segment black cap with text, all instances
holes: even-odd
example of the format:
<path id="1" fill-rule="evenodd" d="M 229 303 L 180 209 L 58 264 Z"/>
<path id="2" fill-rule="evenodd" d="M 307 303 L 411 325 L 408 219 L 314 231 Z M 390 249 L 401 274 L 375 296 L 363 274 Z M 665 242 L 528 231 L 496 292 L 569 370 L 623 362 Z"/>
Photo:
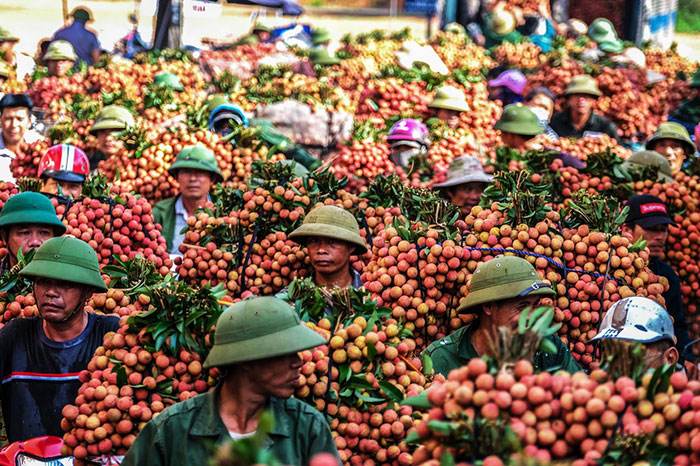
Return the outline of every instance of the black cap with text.
<path id="1" fill-rule="evenodd" d="M 667 207 L 661 199 L 652 195 L 644 194 L 646 195 L 637 195 L 629 199 L 626 205 L 630 208 L 626 222 L 628 224 L 640 225 L 643 228 L 652 228 L 661 225 L 670 225 L 677 226 L 668 213 Z"/>

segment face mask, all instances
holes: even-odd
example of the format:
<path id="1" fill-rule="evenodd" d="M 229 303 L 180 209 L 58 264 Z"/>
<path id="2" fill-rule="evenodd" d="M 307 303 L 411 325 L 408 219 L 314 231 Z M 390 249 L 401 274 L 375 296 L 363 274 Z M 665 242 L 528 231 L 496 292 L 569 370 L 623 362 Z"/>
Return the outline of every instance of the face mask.
<path id="1" fill-rule="evenodd" d="M 421 154 L 421 149 L 411 149 L 411 150 L 399 152 L 392 152 L 390 156 L 390 160 L 396 165 L 405 168 L 409 165 L 410 159 Z"/>
<path id="2" fill-rule="evenodd" d="M 549 117 L 548 112 L 544 109 L 540 107 L 529 107 L 530 109 L 536 116 L 540 121 L 548 121 Z"/>

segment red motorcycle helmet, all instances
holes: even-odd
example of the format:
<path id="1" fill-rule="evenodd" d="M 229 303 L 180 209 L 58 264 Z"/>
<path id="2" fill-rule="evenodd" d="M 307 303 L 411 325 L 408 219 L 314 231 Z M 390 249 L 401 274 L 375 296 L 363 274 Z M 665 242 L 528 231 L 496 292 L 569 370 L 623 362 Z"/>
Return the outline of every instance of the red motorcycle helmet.
<path id="1" fill-rule="evenodd" d="M 70 144 L 60 144 L 49 148 L 43 156 L 39 164 L 38 173 L 39 178 L 49 177 L 60 181 L 73 182 L 84 182 L 88 176 L 90 171 L 88 158 L 82 150 Z"/>
<path id="2" fill-rule="evenodd" d="M 60 437 L 50 436 L 43 436 L 13 443 L 0 450 L 0 466 L 15 466 L 19 464 L 64 464 L 58 460 L 66 457 L 60 453 L 63 442 Z"/>

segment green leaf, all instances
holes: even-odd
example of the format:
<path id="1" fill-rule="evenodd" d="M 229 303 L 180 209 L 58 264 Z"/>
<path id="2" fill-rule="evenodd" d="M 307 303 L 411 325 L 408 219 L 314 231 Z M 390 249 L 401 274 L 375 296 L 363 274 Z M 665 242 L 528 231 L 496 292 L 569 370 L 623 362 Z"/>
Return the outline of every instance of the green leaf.
<path id="1" fill-rule="evenodd" d="M 128 377 L 126 372 L 126 368 L 122 365 L 117 371 L 117 385 L 120 387 L 126 385 L 128 381 Z"/>
<path id="2" fill-rule="evenodd" d="M 378 404 L 386 402 L 386 399 L 378 397 L 374 397 L 365 395 L 358 393 L 357 398 L 369 404 Z"/>
<path id="3" fill-rule="evenodd" d="M 540 343 L 539 350 L 549 354 L 557 354 L 558 350 L 556 344 L 549 339 L 545 338 L 543 338 Z"/>
<path id="4" fill-rule="evenodd" d="M 444 435 L 450 435 L 457 430 L 457 426 L 453 423 L 449 421 L 444 421 L 432 420 L 428 422 L 428 427 L 432 430 Z"/>
<path id="5" fill-rule="evenodd" d="M 440 466 L 455 466 L 455 460 L 453 456 L 450 452 L 446 450 L 442 455 L 440 459 Z"/>
<path id="6" fill-rule="evenodd" d="M 425 410 L 432 408 L 434 406 L 428 401 L 427 394 L 427 390 L 425 390 L 418 395 L 406 398 L 401 402 L 401 405 L 411 406 L 412 407 Z"/>
<path id="7" fill-rule="evenodd" d="M 398 403 L 400 403 L 404 399 L 404 395 L 402 391 L 390 382 L 385 380 L 377 382 L 382 390 L 389 398 Z"/>

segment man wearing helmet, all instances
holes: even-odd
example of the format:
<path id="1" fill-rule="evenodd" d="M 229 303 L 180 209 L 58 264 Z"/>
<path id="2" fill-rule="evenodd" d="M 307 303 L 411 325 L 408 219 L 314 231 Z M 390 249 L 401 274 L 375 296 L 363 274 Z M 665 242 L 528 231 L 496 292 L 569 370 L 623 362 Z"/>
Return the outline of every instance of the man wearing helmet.
<path id="1" fill-rule="evenodd" d="M 682 352 L 690 340 L 685 313 L 683 308 L 679 277 L 670 265 L 663 260 L 666 250 L 669 225 L 677 226 L 668 214 L 666 206 L 661 199 L 655 196 L 645 194 L 633 196 L 625 205 L 630 208 L 623 231 L 631 235 L 634 242 L 642 238 L 646 243 L 650 253 L 649 268 L 657 275 L 665 277 L 669 284 L 669 290 L 663 293 L 666 308 L 674 321 L 674 333 L 677 338 L 678 350 Z"/>
<path id="2" fill-rule="evenodd" d="M 624 340 L 642 343 L 645 350 L 645 360 L 650 369 L 654 369 L 664 364 L 675 366 L 679 359 L 679 353 L 675 345 L 674 325 L 668 312 L 660 304 L 646 297 L 634 296 L 617 301 L 606 313 L 603 317 L 598 334 L 590 342 L 599 342 L 610 339 Z"/>
<path id="3" fill-rule="evenodd" d="M 492 342 L 499 327 L 517 327 L 521 312 L 538 307 L 541 297 L 553 297 L 555 292 L 548 283 L 542 282 L 533 266 L 525 259 L 513 256 L 499 256 L 480 265 L 472 276 L 467 297 L 460 304 L 457 313 L 473 313 L 477 315 L 477 319 L 444 338 L 434 342 L 423 352 L 432 359 L 435 372 L 447 376 L 451 370 L 467 364 L 469 360 L 490 354 Z M 533 365 L 541 370 L 553 371 L 561 369 L 573 373 L 581 370 L 564 343 L 555 335 L 545 337 L 558 349 L 554 355 L 539 350 L 535 355 Z"/>
<path id="4" fill-rule="evenodd" d="M 51 238 L 40 246 L 33 259 L 19 274 L 35 281 L 33 291 L 39 316 L 12 320 L 0 330 L 0 377 L 3 382 L 0 386 L 0 398 L 9 441 L 14 442 L 45 435 L 62 436 L 61 421 L 63 407 L 74 402 L 80 384 L 78 373 L 86 368 L 95 351 L 102 343 L 105 333 L 119 329 L 119 317 L 87 313 L 83 307 L 94 292 L 105 292 L 107 288 L 102 280 L 96 253 L 87 243 L 72 237 Z"/>
<path id="5" fill-rule="evenodd" d="M 489 175 L 485 173 L 480 161 L 476 157 L 466 156 L 462 156 L 454 159 L 450 164 L 448 168 L 446 181 L 433 185 L 433 189 L 439 189 L 445 198 L 460 208 L 463 216 L 469 215 L 473 207 L 479 204 L 483 192 L 489 183 L 493 180 L 493 176 Z"/>
<path id="6" fill-rule="evenodd" d="M 461 113 L 471 111 L 464 94 L 460 89 L 453 86 L 441 86 L 437 91 L 428 107 L 434 109 L 437 118 L 444 122 L 449 128 L 456 129 L 459 125 Z"/>
<path id="7" fill-rule="evenodd" d="M 250 437 L 256 432 L 261 413 L 266 410 L 272 413 L 274 425 L 265 445 L 282 465 L 308 465 L 312 456 L 323 452 L 332 454 L 340 465 L 336 446 L 326 420 L 321 412 L 292 396 L 299 378 L 299 370 L 303 363 L 297 353 L 326 343 L 325 338 L 305 326 L 289 304 L 275 297 L 256 297 L 241 301 L 227 308 L 220 316 L 215 329 L 214 344 L 204 364 L 205 368 L 219 368 L 223 377 L 216 389 L 172 406 L 150 421 L 140 433 L 124 458 L 121 466 L 171 466 L 207 464 L 212 455 L 212 447 L 234 439 Z"/>
<path id="8" fill-rule="evenodd" d="M 649 139 L 646 143 L 646 149 L 654 151 L 666 157 L 671 165 L 673 175 L 680 172 L 685 162 L 688 158 L 692 157 L 695 152 L 695 146 L 686 128 L 679 123 L 671 122 L 666 122 L 659 125 L 655 133 Z"/>
<path id="9" fill-rule="evenodd" d="M 38 176 L 42 182 L 41 192 L 47 194 L 70 197 L 76 199 L 82 197 L 82 187 L 90 171 L 88 158 L 82 150 L 70 144 L 61 144 L 49 148 L 40 161 L 38 172 Z"/>
<path id="10" fill-rule="evenodd" d="M 78 58 L 71 44 L 64 40 L 56 40 L 51 43 L 43 57 L 43 61 L 47 67 L 49 76 L 61 77 L 67 75 L 71 68 L 73 68 Z"/>
<path id="11" fill-rule="evenodd" d="M 65 233 L 66 227 L 57 217 L 55 210 L 51 202 L 46 196 L 32 192 L 24 192 L 12 196 L 5 204 L 0 215 L 0 238 L 7 247 L 9 252 L 0 262 L 0 276 L 17 264 L 20 250 L 24 254 L 37 249 L 47 240 Z"/>
<path id="12" fill-rule="evenodd" d="M 134 118 L 130 111 L 123 107 L 115 105 L 110 105 L 105 107 L 99 112 L 93 125 L 90 129 L 90 133 L 94 134 L 97 138 L 98 145 L 97 152 L 89 157 L 90 163 L 90 170 L 94 173 L 97 169 L 100 161 L 119 154 L 124 150 L 124 142 L 115 137 L 115 133 L 124 130 L 128 127 L 132 127 L 136 124 Z"/>
<path id="13" fill-rule="evenodd" d="M 420 156 L 427 157 L 428 150 L 430 146 L 430 137 L 427 127 L 420 121 L 413 119 L 402 119 L 393 125 L 388 134 L 387 140 L 391 147 L 390 159 L 395 166 L 400 167 L 404 170 L 408 168 L 414 158 Z"/>
<path id="14" fill-rule="evenodd" d="M 313 269 L 313 278 L 315 283 L 320 286 L 345 288 L 350 286 L 358 288 L 363 286 L 359 273 L 351 267 L 350 259 L 351 255 L 363 255 L 367 250 L 365 242 L 361 236 L 358 224 L 354 216 L 345 210 L 335 206 L 326 205 L 316 208 L 307 214 L 302 225 L 289 234 L 290 239 L 306 247 Z"/>

